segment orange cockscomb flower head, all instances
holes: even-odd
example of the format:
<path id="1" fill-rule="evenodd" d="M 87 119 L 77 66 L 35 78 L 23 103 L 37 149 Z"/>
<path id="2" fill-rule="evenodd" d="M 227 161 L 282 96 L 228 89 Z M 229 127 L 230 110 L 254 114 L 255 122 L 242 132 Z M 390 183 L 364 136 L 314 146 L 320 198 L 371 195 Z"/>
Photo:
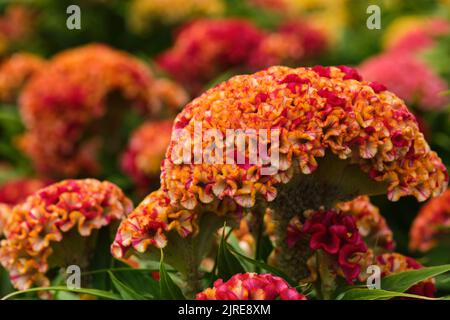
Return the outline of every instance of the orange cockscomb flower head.
<path id="1" fill-rule="evenodd" d="M 410 232 L 410 241 L 409 245 L 411 250 L 419 250 L 424 252 L 429 250 L 440 244 L 446 244 L 450 239 L 450 188 L 440 196 L 430 200 L 420 209 L 419 213 L 413 222 Z"/>
<path id="2" fill-rule="evenodd" d="M 32 54 L 24 53 L 18 53 L 13 55 L 0 65 L 0 101 L 5 102 L 15 102 L 21 89 L 30 78 L 33 75 L 43 70 L 46 64 L 44 60 L 39 57 Z"/>
<path id="3" fill-rule="evenodd" d="M 120 138 L 112 139 L 111 135 L 118 132 L 117 127 L 124 113 L 132 107 L 144 113 L 155 111 L 155 98 L 151 89 L 154 79 L 148 66 L 124 52 L 118 51 L 103 45 L 93 44 L 65 51 L 57 55 L 50 60 L 46 69 L 30 81 L 25 88 L 20 98 L 20 109 L 27 130 L 21 142 L 21 146 L 30 157 L 38 171 L 55 176 L 76 176 L 82 173 L 86 174 L 98 172 L 97 151 L 105 138 L 101 134 L 107 135 L 115 144 Z M 114 144 L 109 141 L 108 148 L 113 148 Z"/>
<path id="4" fill-rule="evenodd" d="M 171 138 L 172 120 L 166 120 L 164 121 L 149 121 L 140 126 L 132 135 L 130 141 L 126 150 L 122 157 L 122 168 L 125 173 L 133 179 L 134 183 L 143 188 L 148 188 L 153 180 L 159 180 L 161 162 L 164 158 L 166 150 L 169 144 Z"/>
<path id="5" fill-rule="evenodd" d="M 95 247 L 95 235 L 98 230 L 124 218 L 132 209 L 132 203 L 117 186 L 108 182 L 102 182 L 92 179 L 84 180 L 66 180 L 49 186 L 28 197 L 24 202 L 15 206 L 12 210 L 10 219 L 5 227 L 6 239 L 1 241 L 0 252 L 0 262 L 9 272 L 11 281 L 16 288 L 22 290 L 35 285 L 40 286 L 49 286 L 49 280 L 46 274 L 53 267 L 65 267 L 72 264 L 76 264 L 83 268 L 88 267 L 91 254 Z"/>
<path id="6" fill-rule="evenodd" d="M 136 210 L 136 215 L 145 215 L 146 225 L 152 225 L 151 232 L 140 231 L 150 239 L 160 238 L 167 228 L 157 213 L 170 211 L 166 215 L 178 221 L 178 234 L 182 237 L 199 235 L 202 218 L 213 216 L 229 220 L 242 218 L 243 211 L 268 206 L 274 208 L 273 219 L 276 226 L 276 245 L 286 252 L 290 250 L 286 243 L 286 230 L 291 219 L 309 209 L 332 208 L 338 202 L 352 199 L 361 194 L 386 194 L 393 202 L 403 196 L 412 195 L 421 201 L 445 191 L 448 181 L 448 174 L 440 158 L 431 150 L 419 129 L 416 121 L 401 99 L 373 83 L 365 80 L 352 68 L 341 66 L 305 68 L 272 67 L 254 74 L 237 76 L 210 89 L 187 105 L 176 118 L 172 132 L 172 138 L 162 165 L 161 186 L 158 197 L 166 200 L 157 202 L 148 201 Z M 289 257 L 297 259 L 303 254 L 280 254 L 284 266 L 289 264 Z M 294 278 L 301 279 L 307 276 L 297 263 Z M 117 245 L 127 249 L 136 245 L 131 241 L 122 244 L 119 237 Z M 210 227 L 204 232 L 213 232 Z M 308 250 L 308 244 L 301 245 Z"/>
<path id="7" fill-rule="evenodd" d="M 303 294 L 298 293 L 296 289 L 292 287 L 282 278 L 268 274 L 244 273 L 246 274 L 235 274 L 232 278 L 225 282 L 221 278 L 215 281 L 213 288 L 207 288 L 202 292 L 197 294 L 196 299 L 199 300 L 308 300 Z"/>
<path id="8" fill-rule="evenodd" d="M 406 271 L 414 270 L 424 268 L 421 264 L 414 259 L 397 253 L 385 253 L 376 257 L 376 263 L 381 269 L 381 277 L 389 276 L 389 275 Z M 434 297 L 436 291 L 435 282 L 436 281 L 432 278 L 423 281 L 410 287 L 406 292 L 412 294 L 419 295 L 427 297 Z"/>

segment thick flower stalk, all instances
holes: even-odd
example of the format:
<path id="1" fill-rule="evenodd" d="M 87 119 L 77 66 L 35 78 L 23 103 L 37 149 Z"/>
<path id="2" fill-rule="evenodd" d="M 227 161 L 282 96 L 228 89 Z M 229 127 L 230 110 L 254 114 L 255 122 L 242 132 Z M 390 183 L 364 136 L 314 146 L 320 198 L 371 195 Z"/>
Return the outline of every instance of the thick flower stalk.
<path id="1" fill-rule="evenodd" d="M 162 53 L 156 60 L 157 64 L 163 69 L 188 88 L 194 93 L 199 93 L 208 82 L 212 80 L 223 72 L 231 68 L 240 67 L 247 64 L 252 53 L 264 37 L 264 33 L 250 22 L 245 20 L 237 19 L 201 19 L 188 24 L 181 29 L 175 39 L 173 47 Z"/>
<path id="2" fill-rule="evenodd" d="M 417 250 L 425 252 L 435 247 L 440 244 L 444 244 L 450 240 L 450 190 L 448 190 L 440 196 L 430 200 L 420 210 L 412 225 L 410 232 L 410 241 L 409 246 L 411 250 Z"/>
<path id="3" fill-rule="evenodd" d="M 159 181 L 160 169 L 161 163 L 165 156 L 165 153 L 171 139 L 172 123 L 171 119 L 162 121 L 151 121 L 145 123 L 135 130 L 131 137 L 127 148 L 122 157 L 122 170 L 133 179 L 134 183 L 140 188 L 147 190 L 153 181 Z"/>
<path id="4" fill-rule="evenodd" d="M 11 56 L 0 65 L 0 101 L 5 102 L 15 102 L 21 90 L 30 77 L 44 69 L 45 65 L 45 61 L 39 57 L 32 54 L 24 53 L 18 53 Z"/>
<path id="5" fill-rule="evenodd" d="M 397 253 L 386 253 L 376 257 L 376 263 L 381 269 L 381 277 L 389 276 L 389 275 L 406 271 L 414 270 L 424 268 L 421 264 L 414 259 Z M 436 291 L 435 284 L 435 280 L 432 278 L 423 281 L 410 287 L 406 292 L 412 294 L 419 295 L 427 297 L 434 297 Z"/>
<path id="6" fill-rule="evenodd" d="M 12 209 L 11 217 L 5 227 L 6 239 L 1 241 L 0 252 L 0 263 L 8 270 L 11 281 L 16 288 L 20 290 L 27 289 L 33 286 L 48 286 L 50 282 L 46 274 L 51 269 L 55 267 L 66 267 L 75 263 L 83 269 L 87 268 L 95 247 L 97 231 L 102 228 L 122 219 L 132 210 L 132 203 L 117 186 L 108 182 L 102 182 L 92 179 L 84 180 L 66 180 L 52 185 L 40 190 Z"/>
<path id="7" fill-rule="evenodd" d="M 292 287 L 282 278 L 268 274 L 244 273 L 246 274 L 237 274 L 225 282 L 221 279 L 216 280 L 213 287 L 205 289 L 203 292 L 197 294 L 196 299 L 199 300 L 308 300 L 303 294 L 298 293 L 296 289 Z"/>
<path id="8" fill-rule="evenodd" d="M 122 256 L 132 247 L 143 253 L 149 244 L 160 247 L 171 243 L 167 239 L 177 230 L 179 236 L 193 240 L 200 235 L 213 232 L 212 228 L 201 228 L 199 221 L 212 216 L 229 220 L 241 220 L 243 210 L 261 212 L 269 205 L 273 210 L 276 244 L 280 251 L 280 266 L 289 272 L 292 278 L 299 280 L 308 276 L 307 260 L 310 251 L 307 239 L 301 241 L 293 248 L 289 248 L 286 241 L 288 224 L 296 215 L 303 224 L 303 212 L 308 209 L 332 209 L 337 202 L 353 199 L 360 194 L 386 194 L 394 202 L 402 196 L 413 195 L 421 201 L 445 191 L 448 181 L 448 174 L 439 157 L 429 148 L 413 116 L 401 100 L 378 84 L 362 80 L 355 70 L 345 66 L 290 69 L 286 67 L 273 67 L 251 75 L 237 76 L 211 89 L 187 105 L 175 120 L 171 140 L 162 167 L 161 190 L 149 197 L 120 227 L 113 248 L 116 256 Z M 278 155 L 278 161 L 269 161 L 260 149 L 255 162 L 251 142 L 241 146 L 230 139 L 226 143 L 209 135 L 201 137 L 211 128 L 225 136 L 227 130 L 255 130 L 247 140 L 258 141 L 257 145 L 270 144 L 270 156 Z M 226 159 L 211 157 L 210 146 L 226 146 L 232 148 L 223 152 Z M 144 226 L 134 223 L 137 216 L 144 221 Z"/>
<path id="9" fill-rule="evenodd" d="M 159 104 L 157 95 L 152 91 L 152 87 L 156 82 L 147 66 L 131 56 L 103 45 L 94 44 L 65 51 L 52 58 L 45 70 L 29 82 L 20 98 L 20 108 L 27 130 L 21 141 L 21 146 L 30 157 L 39 172 L 59 177 L 85 175 L 96 173 L 100 170 L 97 159 L 100 148 L 112 157 L 125 142 L 117 129 L 123 119 L 124 113 L 132 108 L 146 114 L 157 111 Z"/>
<path id="10" fill-rule="evenodd" d="M 399 51 L 388 51 L 388 52 L 368 59 L 361 64 L 358 69 L 365 78 L 382 83 L 390 90 L 406 101 L 409 104 L 413 105 L 421 110 L 441 110 L 450 100 L 441 93 L 448 91 L 448 86 L 444 79 L 440 78 L 432 69 L 432 68 L 409 52 Z"/>
<path id="11" fill-rule="evenodd" d="M 225 6 L 223 0 L 133 0 L 130 6 L 128 21 L 131 29 L 137 32 L 142 32 L 150 30 L 155 23 L 162 23 L 166 25 L 172 25 L 181 23 L 197 17 L 218 16 L 224 12 Z"/>

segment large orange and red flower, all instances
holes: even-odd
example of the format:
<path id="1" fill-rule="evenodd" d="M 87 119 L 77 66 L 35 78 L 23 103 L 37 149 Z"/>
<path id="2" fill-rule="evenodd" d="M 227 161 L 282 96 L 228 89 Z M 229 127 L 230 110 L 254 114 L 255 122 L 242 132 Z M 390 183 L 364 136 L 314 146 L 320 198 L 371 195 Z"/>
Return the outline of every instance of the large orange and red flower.
<path id="1" fill-rule="evenodd" d="M 72 264 L 77 264 L 83 267 L 87 267 L 95 242 L 95 235 L 96 231 L 114 222 L 123 219 L 132 209 L 132 203 L 117 186 L 108 182 L 102 182 L 92 179 L 84 180 L 66 180 L 49 186 L 31 195 L 23 202 L 13 207 L 8 220 L 4 228 L 6 239 L 1 241 L 0 250 L 0 262 L 9 272 L 11 281 L 16 288 L 21 290 L 29 288 L 34 285 L 41 286 L 49 286 L 49 281 L 46 274 L 52 267 L 66 267 Z"/>

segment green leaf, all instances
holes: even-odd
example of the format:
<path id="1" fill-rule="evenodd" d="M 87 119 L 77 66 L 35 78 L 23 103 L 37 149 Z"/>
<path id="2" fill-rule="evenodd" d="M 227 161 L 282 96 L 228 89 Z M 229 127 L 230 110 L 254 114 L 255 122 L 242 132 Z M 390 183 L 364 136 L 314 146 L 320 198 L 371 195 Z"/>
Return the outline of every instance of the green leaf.
<path id="1" fill-rule="evenodd" d="M 450 271 L 450 264 L 447 265 L 428 267 L 420 269 L 407 271 L 390 275 L 382 279 L 381 284 L 383 290 L 400 292 L 404 292 L 412 286 L 424 280 L 444 273 Z"/>
<path id="2" fill-rule="evenodd" d="M 185 298 L 181 291 L 181 289 L 175 284 L 170 276 L 167 272 L 165 268 L 164 261 L 164 255 L 161 249 L 160 272 L 160 299 L 181 300 L 185 300 Z"/>
<path id="3" fill-rule="evenodd" d="M 29 293 L 47 291 L 61 291 L 92 295 L 97 297 L 112 300 L 120 300 L 120 297 L 115 294 L 111 292 L 102 290 L 81 288 L 82 289 L 71 289 L 67 287 L 63 286 L 54 286 L 50 287 L 33 288 L 25 290 L 13 292 L 3 297 L 1 300 L 7 300 L 13 297 L 24 294 Z"/>
<path id="4" fill-rule="evenodd" d="M 228 280 L 234 275 L 240 273 L 244 273 L 246 272 L 244 268 L 238 259 L 229 251 L 233 248 L 227 244 L 225 236 L 225 228 L 224 228 L 218 250 L 217 257 L 217 273 L 218 277 L 224 280 Z"/>
<path id="5" fill-rule="evenodd" d="M 272 274 L 280 277 L 286 280 L 290 285 L 295 287 L 299 284 L 295 282 L 295 281 L 291 279 L 283 272 L 261 261 L 256 260 L 241 254 L 235 250 L 235 249 L 230 246 L 229 245 L 229 250 L 234 254 L 240 258 L 254 265 L 259 268 L 268 272 Z"/>
<path id="6" fill-rule="evenodd" d="M 398 292 L 388 291 L 387 290 L 362 288 L 358 288 L 354 289 L 351 289 L 343 293 L 336 298 L 339 300 L 385 300 L 397 297 L 413 298 L 417 299 L 428 300 L 438 300 L 438 298 L 431 298 L 417 295 Z"/>
<path id="7" fill-rule="evenodd" d="M 118 279 L 117 279 L 112 272 L 108 272 L 114 286 L 124 300 L 146 300 L 146 297 L 145 297 L 141 295 L 125 284 Z"/>

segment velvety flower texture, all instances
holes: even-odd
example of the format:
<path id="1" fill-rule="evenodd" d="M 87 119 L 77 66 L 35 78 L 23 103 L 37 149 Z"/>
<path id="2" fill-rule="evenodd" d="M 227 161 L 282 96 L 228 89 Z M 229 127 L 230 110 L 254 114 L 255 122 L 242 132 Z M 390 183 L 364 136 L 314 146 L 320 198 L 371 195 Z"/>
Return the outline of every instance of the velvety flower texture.
<path id="1" fill-rule="evenodd" d="M 187 105 L 175 120 L 174 128 L 194 133 L 194 123 L 201 123 L 203 128 L 215 128 L 225 134 L 226 129 L 280 129 L 280 165 L 272 175 L 261 175 L 262 164 L 209 164 L 180 164 L 176 147 L 188 143 L 188 136 L 172 134 L 172 139 L 162 166 L 161 189 L 148 197 L 119 229 L 114 246 L 119 257 L 132 247 L 145 252 L 141 239 L 146 239 L 146 243 L 165 245 L 164 233 L 176 225 L 179 234 L 184 237 L 195 231 L 198 217 L 205 212 L 214 212 L 221 216 L 239 216 L 243 209 L 254 207 L 257 196 L 268 202 L 275 200 L 279 187 L 290 182 L 295 176 L 311 174 L 319 167 L 318 159 L 325 157 L 325 153 L 337 155 L 336 163 L 352 163 L 353 173 L 358 168 L 375 182 L 386 184 L 388 198 L 394 201 L 405 195 L 412 195 L 422 201 L 445 190 L 448 182 L 448 174 L 440 159 L 429 147 L 418 128 L 417 123 L 402 101 L 393 94 L 374 83 L 363 81 L 354 69 L 342 66 L 291 69 L 286 67 L 273 67 L 251 75 L 237 76 L 211 89 Z M 207 148 L 209 141 L 203 139 L 203 151 Z M 144 225 L 135 224 L 137 220 L 145 221 Z M 247 145 L 244 156 L 248 157 L 249 149 Z"/>
<path id="2" fill-rule="evenodd" d="M 6 239 L 1 241 L 0 252 L 0 262 L 8 271 L 13 285 L 20 290 L 27 289 L 34 285 L 41 286 L 49 286 L 49 280 L 45 274 L 51 267 L 64 267 L 74 263 L 85 267 L 93 249 L 92 240 L 95 244 L 95 231 L 125 217 L 132 209 L 132 203 L 117 186 L 108 182 L 102 182 L 92 179 L 84 180 L 66 180 L 49 186 L 28 197 L 24 202 L 15 206 L 12 210 L 10 219 L 5 227 Z"/>
<path id="3" fill-rule="evenodd" d="M 358 69 L 365 78 L 382 83 L 390 90 L 410 104 L 414 104 L 418 108 L 424 110 L 438 110 L 443 108 L 449 100 L 448 97 L 443 96 L 442 93 L 449 89 L 446 82 L 442 79 L 427 65 L 412 54 L 408 52 L 400 51 L 388 51 L 388 52 L 368 59 L 361 64 Z"/>
<path id="4" fill-rule="evenodd" d="M 389 275 L 406 271 L 420 269 L 424 267 L 414 259 L 397 253 L 386 253 L 376 257 L 377 264 L 381 269 L 381 277 L 389 276 Z M 407 293 L 429 297 L 434 297 L 436 291 L 435 284 L 435 280 L 432 278 L 423 281 L 413 286 L 406 291 Z"/>
<path id="5" fill-rule="evenodd" d="M 420 210 L 412 225 L 410 232 L 410 241 L 409 245 L 412 250 L 428 251 L 440 243 L 442 244 L 450 240 L 450 190 L 448 190 L 438 197 L 432 199 L 423 206 Z"/>
<path id="6" fill-rule="evenodd" d="M 12 206 L 8 205 L 9 204 L 0 203 L 0 238 L 2 238 L 4 230 L 4 226 L 8 223 L 8 221 L 10 218 L 11 214 Z"/>
<path id="7" fill-rule="evenodd" d="M 45 68 L 45 61 L 39 57 L 32 54 L 24 53 L 18 53 L 13 55 L 1 64 L 0 69 L 0 101 L 5 102 L 14 102 L 17 98 L 20 91 L 30 77 Z"/>
<path id="8" fill-rule="evenodd" d="M 138 60 L 127 54 L 99 44 L 93 44 L 62 52 L 51 59 L 46 69 L 28 83 L 20 98 L 20 109 L 27 131 L 21 141 L 21 146 L 30 157 L 38 171 L 53 176 L 61 177 L 93 174 L 100 170 L 96 159 L 98 150 L 102 144 L 102 132 L 107 130 L 109 137 L 118 131 L 110 126 L 116 125 L 124 111 L 133 107 L 145 113 L 157 110 L 156 95 L 151 89 L 155 81 L 149 68 Z"/>
<path id="9" fill-rule="evenodd" d="M 393 234 L 386 221 L 380 213 L 378 208 L 371 203 L 369 197 L 365 196 L 360 196 L 350 201 L 337 203 L 336 208 L 343 214 L 348 214 L 354 217 L 359 232 L 369 246 L 373 248 L 379 248 L 383 250 L 392 251 L 395 249 L 395 243 L 393 239 Z"/>
<path id="10" fill-rule="evenodd" d="M 166 150 L 169 144 L 171 138 L 172 124 L 171 120 L 163 121 L 151 121 L 145 123 L 135 130 L 130 139 L 127 149 L 122 157 L 122 168 L 125 173 L 130 176 L 139 187 L 148 187 L 152 179 L 159 179 L 161 162 L 164 158 Z"/>
<path id="11" fill-rule="evenodd" d="M 197 294 L 196 300 L 279 300 L 307 300 L 305 296 L 297 292 L 297 290 L 289 285 L 285 280 L 279 277 L 268 274 L 244 273 L 246 274 L 237 274 L 225 282 L 221 279 L 215 281 L 213 288 L 207 288 L 202 292 Z"/>
<path id="12" fill-rule="evenodd" d="M 337 264 L 344 274 L 347 282 L 352 283 L 353 280 L 357 278 L 361 271 L 361 267 L 359 261 L 362 255 L 367 252 L 367 247 L 357 227 L 354 216 L 339 213 L 333 210 L 321 210 L 314 212 L 310 218 L 306 220 L 302 229 L 302 233 L 311 235 L 309 242 L 311 250 L 321 250 L 333 256 L 336 260 Z"/>

